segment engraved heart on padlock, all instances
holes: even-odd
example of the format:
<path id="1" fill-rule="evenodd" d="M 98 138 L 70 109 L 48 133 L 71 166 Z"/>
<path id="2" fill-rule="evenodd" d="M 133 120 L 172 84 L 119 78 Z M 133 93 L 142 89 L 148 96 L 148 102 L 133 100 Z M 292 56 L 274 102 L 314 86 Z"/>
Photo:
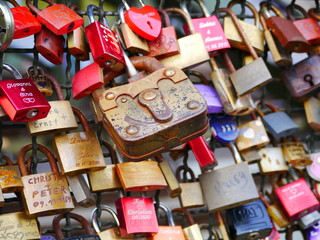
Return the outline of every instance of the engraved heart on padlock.
<path id="1" fill-rule="evenodd" d="M 244 137 L 246 138 L 253 139 L 255 135 L 254 130 L 252 128 L 248 128 L 243 134 Z"/>
<path id="2" fill-rule="evenodd" d="M 44 81 L 40 81 L 36 83 L 38 84 L 38 85 L 43 88 L 47 87 L 48 83 Z"/>
<path id="3" fill-rule="evenodd" d="M 140 8 L 132 7 L 127 11 L 126 11 L 124 15 L 125 19 L 126 22 L 133 31 L 140 36 L 150 41 L 154 40 L 159 36 L 161 29 L 162 24 L 160 15 L 159 14 L 156 9 L 151 6 L 147 5 L 143 6 L 145 7 Z"/>

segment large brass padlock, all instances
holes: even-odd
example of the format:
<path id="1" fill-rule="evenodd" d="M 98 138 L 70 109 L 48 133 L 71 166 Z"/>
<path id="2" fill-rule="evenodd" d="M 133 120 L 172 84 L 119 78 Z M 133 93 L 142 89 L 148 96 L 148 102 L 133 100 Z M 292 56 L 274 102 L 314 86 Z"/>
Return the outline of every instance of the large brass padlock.
<path id="1" fill-rule="evenodd" d="M 6 155 L 2 155 L 3 159 L 6 161 L 7 165 L 3 166 L 0 166 L 0 186 L 2 190 L 3 193 L 7 193 L 20 192 L 23 190 L 23 183 L 22 183 L 20 174 L 18 169 L 17 166 L 13 166 L 13 164 L 10 158 Z"/>
<path id="2" fill-rule="evenodd" d="M 18 156 L 18 163 L 21 174 L 24 187 L 23 192 L 23 197 L 27 215 L 31 217 L 35 217 L 53 215 L 60 213 L 64 213 L 72 210 L 74 206 L 67 181 L 67 179 L 60 173 L 53 154 L 48 148 L 42 145 L 38 144 L 37 149 L 47 156 L 52 172 L 33 174 L 29 175 L 24 161 L 24 157 L 28 151 L 33 149 L 32 143 L 20 149 Z"/>

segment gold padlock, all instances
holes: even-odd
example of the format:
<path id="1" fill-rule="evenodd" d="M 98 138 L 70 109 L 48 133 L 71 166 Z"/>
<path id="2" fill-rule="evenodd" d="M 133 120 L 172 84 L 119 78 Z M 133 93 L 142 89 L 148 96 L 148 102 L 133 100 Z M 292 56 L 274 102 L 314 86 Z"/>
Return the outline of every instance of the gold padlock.
<path id="1" fill-rule="evenodd" d="M 317 98 L 313 97 L 310 97 L 309 99 L 304 102 L 304 107 L 306 115 L 307 121 L 310 127 L 314 130 L 318 132 L 320 131 L 320 114 L 319 116 L 320 108 L 320 102 Z"/>
<path id="2" fill-rule="evenodd" d="M 23 190 L 23 183 L 22 183 L 20 174 L 18 169 L 17 166 L 13 166 L 11 159 L 6 155 L 2 155 L 3 159 L 6 161 L 7 165 L 3 166 L 0 166 L 0 186 L 2 190 L 3 193 L 7 193 L 20 192 Z"/>
<path id="3" fill-rule="evenodd" d="M 297 137 L 292 135 L 291 137 L 294 141 L 288 142 L 284 139 L 283 138 L 282 146 L 282 150 L 285 158 L 287 162 L 294 166 L 304 166 L 311 165 L 313 161 L 307 153 L 303 144 L 299 141 Z"/>

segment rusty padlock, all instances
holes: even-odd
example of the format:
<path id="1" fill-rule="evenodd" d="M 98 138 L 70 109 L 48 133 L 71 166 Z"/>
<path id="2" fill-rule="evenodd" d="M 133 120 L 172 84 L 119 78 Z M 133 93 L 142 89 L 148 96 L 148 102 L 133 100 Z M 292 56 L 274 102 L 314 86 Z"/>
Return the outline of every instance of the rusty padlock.
<path id="1" fill-rule="evenodd" d="M 4 166 L 0 166 L 0 186 L 1 188 L 3 193 L 7 193 L 20 192 L 23 190 L 23 183 L 22 183 L 20 174 L 17 166 L 14 166 L 10 158 L 6 155 L 2 155 L 2 158 L 6 161 L 6 165 Z"/>

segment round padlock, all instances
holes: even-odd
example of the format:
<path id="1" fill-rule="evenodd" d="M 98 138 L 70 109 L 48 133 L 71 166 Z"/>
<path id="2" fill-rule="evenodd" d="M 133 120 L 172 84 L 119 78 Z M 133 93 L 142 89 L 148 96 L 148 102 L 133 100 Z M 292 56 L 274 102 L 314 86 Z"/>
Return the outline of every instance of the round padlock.
<path id="1" fill-rule="evenodd" d="M 2 16 L 0 19 L 0 50 L 1 52 L 8 48 L 11 43 L 13 39 L 14 31 L 14 23 L 13 16 L 8 5 L 5 2 L 1 1 L 0 4 L 0 15 Z"/>

